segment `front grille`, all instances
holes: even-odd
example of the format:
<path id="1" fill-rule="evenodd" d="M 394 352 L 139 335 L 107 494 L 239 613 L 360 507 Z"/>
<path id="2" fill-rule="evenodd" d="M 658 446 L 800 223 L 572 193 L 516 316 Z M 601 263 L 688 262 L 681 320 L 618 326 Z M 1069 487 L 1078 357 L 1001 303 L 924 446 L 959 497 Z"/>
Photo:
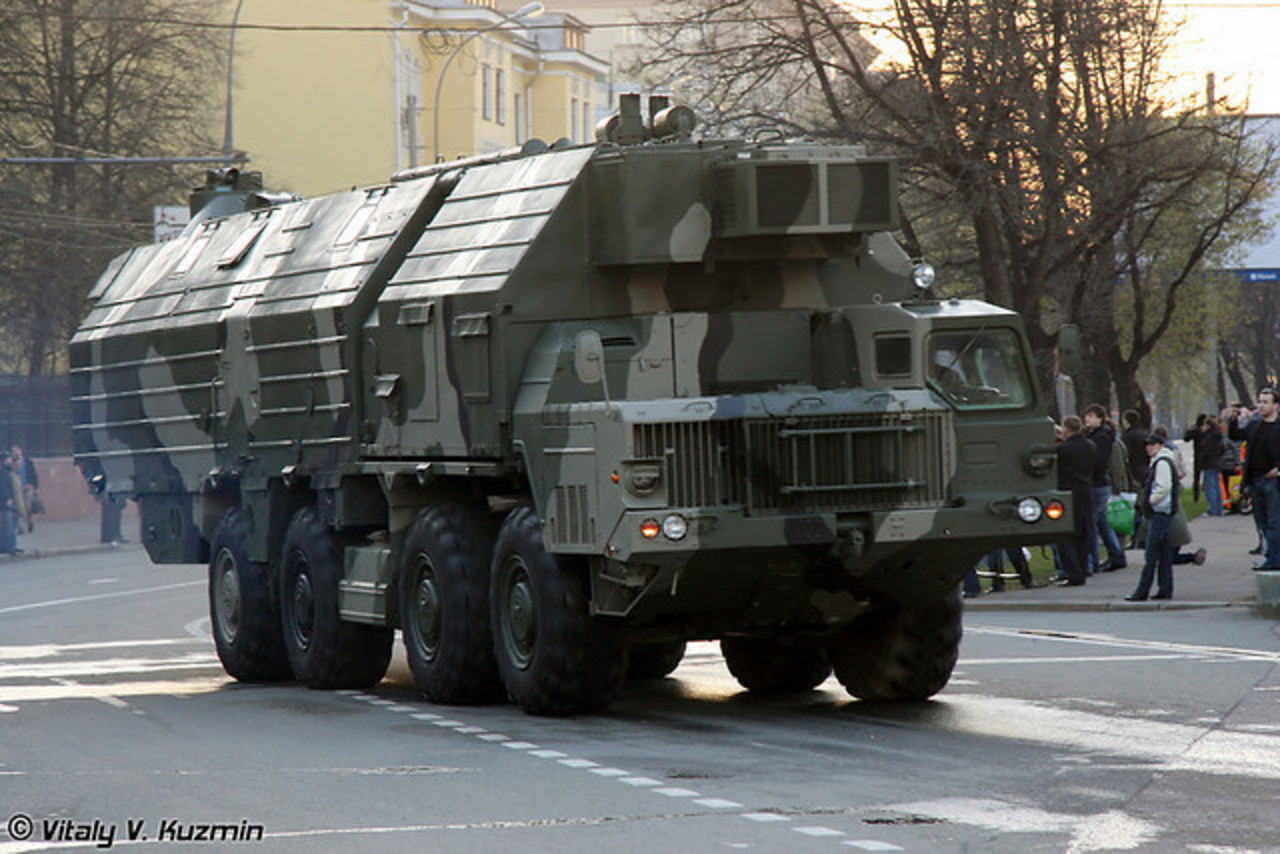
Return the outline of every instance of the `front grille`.
<path id="1" fill-rule="evenodd" d="M 662 459 L 670 504 L 674 506 L 743 506 L 748 513 L 766 514 L 799 511 L 847 511 L 940 506 L 946 499 L 946 484 L 953 469 L 950 415 L 946 412 L 918 412 L 910 413 L 878 413 L 796 419 L 703 421 L 635 425 L 634 452 L 637 458 Z"/>

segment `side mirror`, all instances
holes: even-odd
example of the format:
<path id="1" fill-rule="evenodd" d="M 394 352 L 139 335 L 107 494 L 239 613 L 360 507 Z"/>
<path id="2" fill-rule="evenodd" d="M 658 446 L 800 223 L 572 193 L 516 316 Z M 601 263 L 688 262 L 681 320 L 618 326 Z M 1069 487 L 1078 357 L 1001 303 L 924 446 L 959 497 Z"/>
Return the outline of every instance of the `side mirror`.
<path id="1" fill-rule="evenodd" d="M 1059 329 L 1057 351 L 1059 372 L 1073 376 L 1084 372 L 1083 342 L 1080 328 L 1074 324 L 1065 324 Z"/>
<path id="2" fill-rule="evenodd" d="M 583 385 L 593 385 L 601 382 L 604 377 L 604 350 L 602 341 L 598 332 L 594 330 L 583 330 L 577 334 L 575 342 L 574 364 L 577 377 Z"/>

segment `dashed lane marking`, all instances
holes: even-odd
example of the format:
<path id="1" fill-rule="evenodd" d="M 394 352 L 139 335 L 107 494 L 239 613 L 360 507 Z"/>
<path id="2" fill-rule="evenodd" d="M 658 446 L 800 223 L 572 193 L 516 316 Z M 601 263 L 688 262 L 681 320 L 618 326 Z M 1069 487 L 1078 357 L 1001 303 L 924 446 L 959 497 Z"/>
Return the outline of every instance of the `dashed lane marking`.
<path id="1" fill-rule="evenodd" d="M 542 748 L 531 742 L 515 739 L 433 713 L 417 712 L 408 716 L 462 734 L 473 734 L 479 739 L 538 758 L 551 759 L 568 768 L 578 769 L 672 799 L 688 799 L 692 803 L 711 810 L 722 811 L 746 810 L 744 805 L 734 800 L 702 796 L 696 790 L 675 786 L 665 786 L 661 780 L 634 774 L 626 770 L 610 766 L 603 766 L 592 760 L 571 756 L 559 750 Z M 823 826 L 790 826 L 793 832 L 815 839 L 840 839 L 844 845 L 871 851 L 902 851 L 901 847 L 876 840 L 849 840 L 847 832 Z M 740 817 L 759 824 L 789 825 L 794 821 L 790 816 L 770 811 L 743 811 L 738 813 Z M 358 692 L 350 692 L 343 695 L 389 711 L 401 712 L 416 708 Z"/>

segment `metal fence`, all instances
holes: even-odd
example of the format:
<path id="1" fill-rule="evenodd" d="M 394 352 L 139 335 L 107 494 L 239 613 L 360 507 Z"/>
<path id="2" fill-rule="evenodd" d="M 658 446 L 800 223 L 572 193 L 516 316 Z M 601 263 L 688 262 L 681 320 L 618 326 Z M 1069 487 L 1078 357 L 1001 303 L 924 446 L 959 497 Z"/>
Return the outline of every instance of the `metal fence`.
<path id="1" fill-rule="evenodd" d="M 72 452 L 72 437 L 68 377 L 64 375 L 48 377 L 29 377 L 0 374 L 0 447 L 7 449 L 18 443 L 30 457 L 69 456 Z"/>

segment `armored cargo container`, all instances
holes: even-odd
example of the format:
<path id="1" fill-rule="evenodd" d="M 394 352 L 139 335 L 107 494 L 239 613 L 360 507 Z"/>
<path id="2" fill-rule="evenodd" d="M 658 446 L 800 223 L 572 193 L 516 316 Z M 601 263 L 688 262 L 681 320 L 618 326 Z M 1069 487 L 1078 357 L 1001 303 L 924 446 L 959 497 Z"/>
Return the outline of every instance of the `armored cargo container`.
<path id="1" fill-rule="evenodd" d="M 307 201 L 262 195 L 248 175 L 214 174 L 194 198 L 203 206 L 181 238 L 125 253 L 104 272 L 71 348 L 78 461 L 96 488 L 138 501 L 143 545 L 156 563 L 208 562 L 210 611 L 218 653 L 229 675 L 246 682 L 293 678 L 312 687 L 365 687 L 382 678 L 398 627 L 417 683 L 430 700 L 456 705 L 507 696 L 532 713 L 568 713 L 605 708 L 628 678 L 669 674 L 691 639 L 718 639 L 732 674 L 752 692 L 807 690 L 834 674 L 857 698 L 922 700 L 946 686 L 962 632 L 958 581 L 986 553 L 1005 545 L 1045 543 L 1069 534 L 1069 498 L 1053 489 L 1053 433 L 1018 316 L 982 302 L 931 298 L 931 270 L 910 260 L 891 235 L 898 222 L 895 163 L 851 147 L 690 139 L 691 116 L 676 106 L 644 121 L 633 98 L 590 146 L 535 146 L 409 172 L 384 185 Z"/>

